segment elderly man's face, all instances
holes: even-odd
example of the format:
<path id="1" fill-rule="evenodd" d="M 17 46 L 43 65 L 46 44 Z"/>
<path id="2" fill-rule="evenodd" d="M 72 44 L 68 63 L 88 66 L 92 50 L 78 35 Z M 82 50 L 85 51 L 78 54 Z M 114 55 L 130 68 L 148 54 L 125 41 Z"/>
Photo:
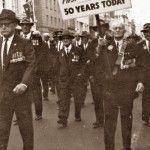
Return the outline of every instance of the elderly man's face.
<path id="1" fill-rule="evenodd" d="M 65 46 L 69 46 L 72 42 L 72 40 L 70 36 L 65 36 L 62 38 L 63 42 L 64 47 Z"/>
<path id="2" fill-rule="evenodd" d="M 150 30 L 146 30 L 148 31 L 144 31 L 143 33 L 145 37 L 149 42 L 150 40 Z"/>
<path id="3" fill-rule="evenodd" d="M 17 23 L 10 21 L 12 20 L 6 19 L 2 19 L 4 20 L 0 21 L 0 28 L 1 34 L 5 37 L 9 37 L 14 34 L 16 26 L 17 26 Z"/>
<path id="4" fill-rule="evenodd" d="M 121 23 L 118 23 L 114 24 L 112 28 L 112 32 L 114 37 L 119 38 L 123 37 L 126 31 L 124 25 Z"/>
<path id="5" fill-rule="evenodd" d="M 22 24 L 21 25 L 22 31 L 24 34 L 28 34 L 30 31 L 32 26 L 30 24 L 24 23 Z"/>
<path id="6" fill-rule="evenodd" d="M 85 45 L 89 40 L 89 37 L 85 36 L 86 37 L 82 37 L 82 40 Z"/>
<path id="7" fill-rule="evenodd" d="M 78 42 L 80 40 L 80 36 L 78 35 L 75 36 L 75 37 Z"/>
<path id="8" fill-rule="evenodd" d="M 44 36 L 44 40 L 47 41 L 49 40 L 49 36 Z"/>

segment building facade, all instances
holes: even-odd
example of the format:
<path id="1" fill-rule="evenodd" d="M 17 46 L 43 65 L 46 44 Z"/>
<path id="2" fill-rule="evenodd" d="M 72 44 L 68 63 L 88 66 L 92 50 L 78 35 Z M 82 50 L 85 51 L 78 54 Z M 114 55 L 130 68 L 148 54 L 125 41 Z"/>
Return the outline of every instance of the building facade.
<path id="1" fill-rule="evenodd" d="M 39 30 L 41 33 L 42 34 L 45 32 L 53 33 L 55 30 L 60 29 L 67 29 L 73 33 L 76 32 L 89 31 L 89 17 L 84 17 L 75 19 L 71 19 L 66 21 L 63 20 L 61 14 L 59 7 L 58 1 L 56 0 L 9 0 L 9 2 L 8 4 L 8 0 L 0 0 L 0 8 L 1 10 L 4 8 L 10 9 L 16 12 L 17 16 L 21 19 L 26 16 L 26 14 L 23 5 L 31 1 L 32 1 L 33 7 L 33 12 L 35 25 L 34 25 L 32 30 Z M 19 25 L 18 28 L 20 28 Z"/>

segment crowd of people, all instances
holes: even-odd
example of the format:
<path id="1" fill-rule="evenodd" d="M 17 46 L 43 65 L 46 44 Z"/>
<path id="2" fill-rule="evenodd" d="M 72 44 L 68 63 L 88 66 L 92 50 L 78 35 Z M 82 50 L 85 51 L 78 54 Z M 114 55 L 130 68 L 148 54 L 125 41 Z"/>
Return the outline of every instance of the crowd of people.
<path id="1" fill-rule="evenodd" d="M 131 150 L 132 123 L 133 117 L 132 112 L 134 99 L 138 97 L 138 93 L 143 93 L 142 106 L 142 119 L 146 125 L 149 125 L 150 111 L 150 83 L 149 79 L 150 75 L 150 23 L 144 24 L 143 29 L 144 40 L 139 36 L 135 34 L 130 34 L 125 38 L 126 31 L 124 23 L 117 21 L 113 21 L 110 31 L 110 25 L 103 20 L 100 20 L 100 30 L 97 26 L 94 30 L 99 31 L 96 37 L 91 37 L 90 33 L 84 30 L 81 34 L 75 33 L 74 35 L 67 30 L 58 30 L 53 33 L 52 40 L 49 33 L 44 33 L 42 37 L 39 31 L 31 31 L 33 24 L 27 17 L 20 20 L 16 18 L 16 14 L 12 11 L 7 9 L 3 9 L 0 15 L 0 28 L 1 32 L 0 43 L 1 49 L 0 66 L 0 150 L 6 150 L 7 148 L 13 115 L 15 112 L 16 118 L 15 122 L 18 124 L 23 141 L 23 150 L 33 150 L 33 145 L 34 141 L 33 136 L 32 109 L 31 105 L 34 101 L 35 109 L 35 120 L 40 121 L 42 118 L 42 113 L 43 109 L 42 100 L 49 101 L 48 93 L 50 88 L 51 94 L 57 94 L 58 100 L 58 118 L 57 122 L 64 128 L 68 125 L 68 119 L 70 108 L 70 99 L 74 98 L 75 121 L 80 122 L 82 118 L 81 112 L 85 102 L 88 84 L 90 84 L 95 111 L 96 120 L 93 124 L 93 128 L 104 127 L 104 136 L 105 150 L 115 150 L 115 136 L 118 114 L 120 110 L 123 144 L 123 150 Z M 17 24 L 22 28 L 21 35 L 17 35 L 15 31 Z"/>

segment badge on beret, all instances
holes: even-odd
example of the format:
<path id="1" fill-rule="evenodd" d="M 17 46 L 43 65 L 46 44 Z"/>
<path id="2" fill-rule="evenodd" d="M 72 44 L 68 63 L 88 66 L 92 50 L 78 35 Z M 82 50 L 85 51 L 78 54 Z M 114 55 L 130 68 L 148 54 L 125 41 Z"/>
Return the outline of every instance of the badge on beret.
<path id="1" fill-rule="evenodd" d="M 113 45 L 109 45 L 108 48 L 108 50 L 112 51 L 113 47 Z"/>

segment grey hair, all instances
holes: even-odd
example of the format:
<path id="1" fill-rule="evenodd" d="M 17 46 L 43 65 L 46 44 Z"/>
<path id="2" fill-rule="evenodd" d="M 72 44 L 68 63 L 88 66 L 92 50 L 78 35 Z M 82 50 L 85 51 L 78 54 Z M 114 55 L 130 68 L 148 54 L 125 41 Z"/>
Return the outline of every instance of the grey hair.
<path id="1" fill-rule="evenodd" d="M 125 30 L 125 25 L 122 21 L 118 20 L 114 21 L 111 23 L 111 29 L 113 29 L 115 25 L 119 25 L 117 24 L 121 25 Z"/>

